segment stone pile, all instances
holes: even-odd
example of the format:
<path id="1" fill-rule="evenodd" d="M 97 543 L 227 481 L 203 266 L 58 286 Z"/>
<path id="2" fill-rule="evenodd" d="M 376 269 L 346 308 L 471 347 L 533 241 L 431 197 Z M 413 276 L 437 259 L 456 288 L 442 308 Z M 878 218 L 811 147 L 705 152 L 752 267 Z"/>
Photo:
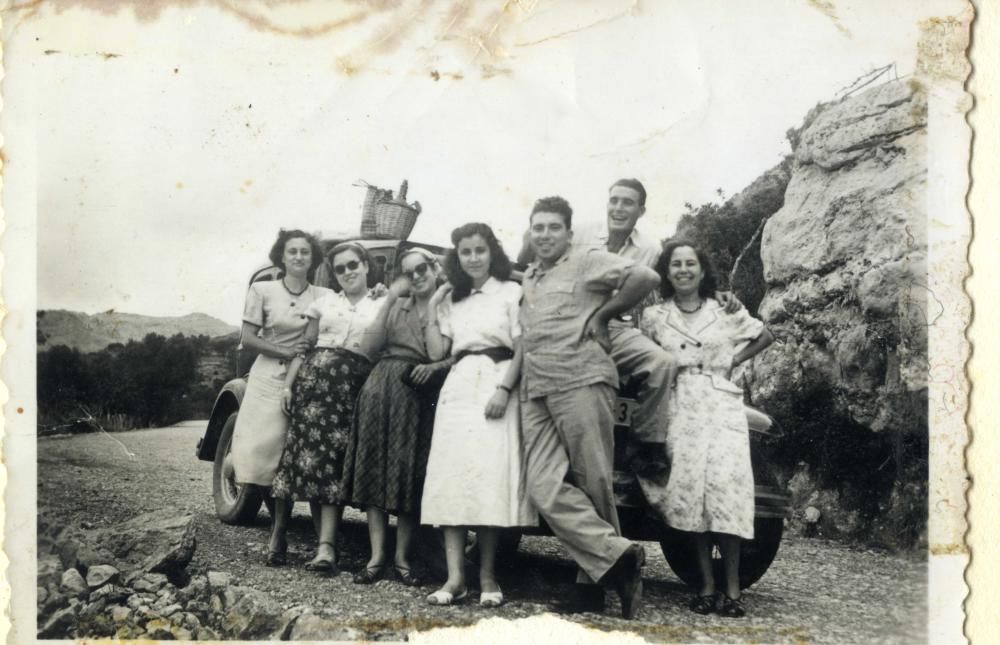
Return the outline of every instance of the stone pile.
<path id="1" fill-rule="evenodd" d="M 38 639 L 98 638 L 172 640 L 266 639 L 270 640 L 311 639 L 359 640 L 364 633 L 316 614 L 308 607 L 285 608 L 269 594 L 234 584 L 230 573 L 210 571 L 205 575 L 189 575 L 186 569 L 195 552 L 194 516 L 152 512 L 110 529 L 97 530 L 71 527 L 53 527 L 39 520 L 37 593 Z"/>

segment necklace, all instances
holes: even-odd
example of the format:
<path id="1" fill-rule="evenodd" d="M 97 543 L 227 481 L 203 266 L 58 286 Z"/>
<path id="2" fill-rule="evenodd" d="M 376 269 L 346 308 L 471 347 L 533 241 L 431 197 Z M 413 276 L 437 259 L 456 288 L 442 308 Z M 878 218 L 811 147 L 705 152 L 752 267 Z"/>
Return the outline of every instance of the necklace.
<path id="1" fill-rule="evenodd" d="M 677 308 L 684 313 L 691 314 L 698 312 L 702 307 L 705 301 L 699 300 L 698 306 L 693 309 L 689 310 L 688 309 L 684 309 L 676 299 L 674 299 L 674 303 Z"/>
<path id="2" fill-rule="evenodd" d="M 295 292 L 290 289 L 287 285 L 285 281 L 284 276 L 281 280 L 282 285 L 287 292 L 291 295 L 297 297 L 303 294 L 310 286 L 308 282 L 306 284 L 299 292 Z"/>

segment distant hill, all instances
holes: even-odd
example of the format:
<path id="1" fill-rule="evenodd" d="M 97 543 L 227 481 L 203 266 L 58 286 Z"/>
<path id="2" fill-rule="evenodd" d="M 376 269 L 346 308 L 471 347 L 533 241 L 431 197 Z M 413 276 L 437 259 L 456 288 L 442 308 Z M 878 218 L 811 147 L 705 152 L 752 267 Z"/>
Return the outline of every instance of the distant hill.
<path id="1" fill-rule="evenodd" d="M 196 313 L 178 317 L 158 317 L 116 312 L 91 314 L 61 310 L 39 310 L 37 316 L 39 351 L 58 345 L 64 345 L 86 352 L 98 351 L 114 343 L 126 343 L 131 340 L 140 340 L 150 332 L 168 337 L 178 334 L 189 336 L 204 335 L 214 337 L 234 334 L 238 328 L 206 314 Z"/>

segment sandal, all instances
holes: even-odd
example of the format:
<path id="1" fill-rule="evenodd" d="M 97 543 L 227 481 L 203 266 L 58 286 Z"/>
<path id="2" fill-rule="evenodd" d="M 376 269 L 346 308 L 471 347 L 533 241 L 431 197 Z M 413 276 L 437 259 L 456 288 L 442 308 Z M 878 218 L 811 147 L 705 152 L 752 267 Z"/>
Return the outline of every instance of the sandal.
<path id="1" fill-rule="evenodd" d="M 288 546 L 286 538 L 282 538 L 279 542 L 278 548 L 274 549 L 269 549 L 265 561 L 265 566 L 270 567 L 276 567 L 285 566 L 287 563 L 287 552 Z"/>
<path id="2" fill-rule="evenodd" d="M 442 589 L 437 591 L 436 591 L 426 597 L 428 604 L 438 606 L 445 606 L 454 604 L 465 599 L 468 595 L 467 589 L 456 595 Z"/>
<path id="3" fill-rule="evenodd" d="M 493 592 L 481 592 L 479 603 L 481 607 L 488 608 L 495 608 L 501 606 L 504 601 L 503 592 L 500 590 Z"/>
<path id="4" fill-rule="evenodd" d="M 334 560 L 328 557 L 322 557 L 317 554 L 315 558 L 309 562 L 306 563 L 305 568 L 308 571 L 327 573 L 336 575 L 338 571 Z M 325 544 L 330 546 L 333 551 L 335 546 L 330 542 L 322 541 L 318 544 L 322 545 Z"/>
<path id="5" fill-rule="evenodd" d="M 379 565 L 369 566 L 354 574 L 353 581 L 356 584 L 370 585 L 386 577 L 388 566 L 385 562 Z"/>
<path id="6" fill-rule="evenodd" d="M 716 599 L 714 594 L 708 595 L 697 595 L 689 602 L 688 606 L 690 610 L 698 614 L 705 615 L 712 613 L 716 608 Z"/>
<path id="7" fill-rule="evenodd" d="M 744 617 L 746 613 L 741 603 L 742 597 L 734 599 L 723 593 L 719 595 L 718 605 L 715 611 L 721 616 L 731 618 L 737 618 Z"/>
<path id="8" fill-rule="evenodd" d="M 415 587 L 422 585 L 422 580 L 416 575 L 412 573 L 410 568 L 397 565 L 394 565 L 396 576 L 399 581 L 406 586 Z"/>

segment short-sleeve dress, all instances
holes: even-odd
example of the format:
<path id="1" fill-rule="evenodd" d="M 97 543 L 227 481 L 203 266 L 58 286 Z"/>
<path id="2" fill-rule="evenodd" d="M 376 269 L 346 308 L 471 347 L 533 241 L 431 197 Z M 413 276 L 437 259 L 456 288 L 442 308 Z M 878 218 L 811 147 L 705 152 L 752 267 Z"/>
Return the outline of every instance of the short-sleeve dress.
<path id="1" fill-rule="evenodd" d="M 643 313 L 641 329 L 678 360 L 678 373 L 675 390 L 669 399 L 666 438 L 666 447 L 671 469 L 665 489 L 643 488 L 648 500 L 670 526 L 684 531 L 724 533 L 752 540 L 754 533 L 754 487 L 747 420 L 744 410 L 742 388 L 729 380 L 728 375 L 733 356 L 764 331 L 763 323 L 743 309 L 728 315 L 715 300 L 704 300 L 699 316 L 687 319 L 672 300 L 647 308 Z"/>
<path id="2" fill-rule="evenodd" d="M 371 369 L 371 361 L 360 352 L 362 337 L 374 321 L 382 301 L 367 296 L 354 304 L 342 293 L 330 292 L 316 301 L 305 311 L 306 317 L 319 319 L 319 335 L 315 349 L 308 353 L 297 374 L 292 387 L 291 418 L 286 440 L 272 488 L 272 494 L 278 498 L 315 501 L 324 504 L 343 504 L 342 485 L 344 458 L 354 418 L 357 396 Z"/>
<path id="3" fill-rule="evenodd" d="M 235 426 L 231 451 L 236 483 L 271 486 L 284 445 L 289 420 L 281 408 L 281 397 L 288 361 L 260 354 L 256 359 L 250 371 L 245 392 Z M 285 288 L 282 281 L 256 282 L 251 285 L 246 297 L 243 321 L 259 326 L 263 340 L 282 345 L 289 345 L 302 338 L 307 325 L 306 310 L 315 300 L 332 291 L 312 284 L 299 294 L 292 293 Z"/>
<path id="4" fill-rule="evenodd" d="M 421 320 L 417 302 L 412 297 L 398 299 L 391 307 L 385 322 L 385 346 L 381 357 L 362 388 L 358 401 L 354 428 L 346 456 L 344 484 L 346 497 L 352 504 L 364 507 L 372 506 L 394 514 L 403 513 L 418 514 L 431 439 L 437 393 L 431 385 L 416 389 L 402 380 L 415 365 L 430 362 L 425 341 L 425 324 Z"/>
<path id="5" fill-rule="evenodd" d="M 421 523 L 442 526 L 528 526 L 537 524 L 537 514 L 527 498 L 523 468 L 518 396 L 510 396 L 504 416 L 498 419 L 486 419 L 485 408 L 508 369 L 510 360 L 495 361 L 487 355 L 467 354 L 453 366 L 441 390 L 438 401 L 421 505 Z M 513 348 L 513 340 L 521 334 L 518 316 L 521 288 L 516 282 L 495 280 L 491 276 L 482 287 L 455 304 L 450 298 L 442 305 L 439 317 L 442 333 L 452 339 L 452 354 L 500 347 Z"/>

